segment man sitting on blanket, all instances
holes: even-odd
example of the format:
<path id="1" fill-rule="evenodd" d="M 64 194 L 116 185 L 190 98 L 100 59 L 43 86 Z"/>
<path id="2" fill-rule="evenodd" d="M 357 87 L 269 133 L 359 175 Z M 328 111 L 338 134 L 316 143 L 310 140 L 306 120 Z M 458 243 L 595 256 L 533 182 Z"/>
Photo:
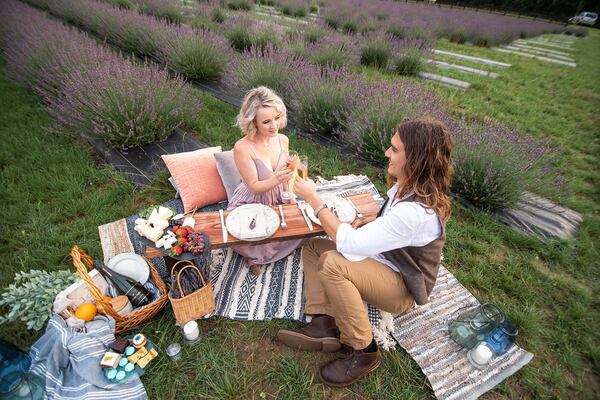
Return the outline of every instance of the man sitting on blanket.
<path id="1" fill-rule="evenodd" d="M 372 334 L 372 329 L 363 300 L 383 310 L 394 313 L 405 313 L 416 305 L 426 303 L 436 280 L 445 238 L 445 226 L 450 214 L 450 200 L 448 194 L 452 170 L 450 157 L 453 144 L 447 128 L 440 122 L 428 119 L 404 120 L 398 127 L 385 154 L 389 161 L 388 174 L 394 184 L 388 192 L 388 199 L 380 211 L 377 219 L 358 229 L 341 222 L 325 205 L 317 193 L 313 181 L 296 180 L 294 188 L 296 193 L 312 206 L 324 229 L 331 239 L 315 238 L 307 242 L 303 249 L 306 300 L 304 313 L 312 315 L 312 322 L 297 330 L 280 330 L 276 336 L 282 343 L 297 349 L 330 352 L 339 350 L 343 342 L 354 350 L 349 356 L 333 360 L 320 368 L 320 379 L 327 385 L 340 387 L 349 385 L 377 368 L 381 362 L 381 356 Z"/>

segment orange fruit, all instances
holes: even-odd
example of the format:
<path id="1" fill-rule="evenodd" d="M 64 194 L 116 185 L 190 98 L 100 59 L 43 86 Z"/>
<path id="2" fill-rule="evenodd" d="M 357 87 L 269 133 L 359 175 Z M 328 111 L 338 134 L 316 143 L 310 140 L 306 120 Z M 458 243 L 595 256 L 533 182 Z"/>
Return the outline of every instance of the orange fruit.
<path id="1" fill-rule="evenodd" d="M 101 314 L 105 314 L 102 304 L 96 302 L 97 312 Z M 113 298 L 107 295 L 103 295 L 105 296 L 102 296 L 102 300 L 106 303 L 109 304 L 112 299 Z"/>
<path id="2" fill-rule="evenodd" d="M 85 321 L 89 321 L 93 320 L 97 313 L 97 309 L 95 305 L 90 303 L 85 303 L 80 305 L 77 309 L 75 313 L 75 316 L 80 319 Z"/>

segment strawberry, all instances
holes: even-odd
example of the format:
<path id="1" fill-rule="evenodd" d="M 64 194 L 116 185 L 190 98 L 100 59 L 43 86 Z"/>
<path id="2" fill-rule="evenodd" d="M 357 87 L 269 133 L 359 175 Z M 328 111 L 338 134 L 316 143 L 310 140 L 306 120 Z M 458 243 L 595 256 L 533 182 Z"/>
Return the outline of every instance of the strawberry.
<path id="1" fill-rule="evenodd" d="M 177 233 L 178 231 L 181 227 L 176 225 L 176 226 L 173 227 L 172 230 L 173 233 Z"/>
<path id="2" fill-rule="evenodd" d="M 170 251 L 170 255 L 173 256 L 180 256 L 183 252 L 183 247 L 178 245 L 177 245 L 173 247 L 172 248 Z"/>
<path id="3" fill-rule="evenodd" d="M 179 229 L 178 234 L 185 238 L 191 232 L 191 228 L 187 227 L 183 227 Z"/>
<path id="4" fill-rule="evenodd" d="M 189 241 L 188 240 L 186 237 L 182 237 L 178 239 L 177 242 L 178 245 L 182 246 Z"/>

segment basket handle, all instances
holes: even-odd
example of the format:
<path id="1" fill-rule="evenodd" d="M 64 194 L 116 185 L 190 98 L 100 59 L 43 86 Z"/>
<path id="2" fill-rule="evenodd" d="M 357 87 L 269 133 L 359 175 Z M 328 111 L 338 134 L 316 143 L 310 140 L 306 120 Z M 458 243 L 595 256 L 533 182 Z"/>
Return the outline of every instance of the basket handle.
<path id="1" fill-rule="evenodd" d="M 180 294 L 181 294 L 181 298 L 185 298 L 184 292 L 181 285 L 181 276 L 183 271 L 190 268 L 195 269 L 198 274 L 203 287 L 206 286 L 206 282 L 202 273 L 193 263 L 189 263 L 191 264 L 185 266 L 178 271 L 177 276 L 177 282 Z"/>
<path id="2" fill-rule="evenodd" d="M 95 298 L 97 303 L 99 302 L 102 305 L 104 312 L 112 317 L 117 321 L 122 321 L 123 317 L 115 312 L 110 304 L 103 301 L 102 295 L 100 291 L 96 286 L 90 277 L 87 270 L 89 269 L 93 269 L 93 259 L 88 255 L 82 249 L 75 245 L 71 250 L 71 256 L 73 260 L 73 263 L 78 273 L 87 286 L 90 291 Z"/>
<path id="3" fill-rule="evenodd" d="M 179 264 L 183 264 L 190 265 L 194 266 L 194 263 L 190 260 L 179 260 L 181 261 L 177 261 L 171 268 L 170 276 L 172 276 L 175 269 Z"/>

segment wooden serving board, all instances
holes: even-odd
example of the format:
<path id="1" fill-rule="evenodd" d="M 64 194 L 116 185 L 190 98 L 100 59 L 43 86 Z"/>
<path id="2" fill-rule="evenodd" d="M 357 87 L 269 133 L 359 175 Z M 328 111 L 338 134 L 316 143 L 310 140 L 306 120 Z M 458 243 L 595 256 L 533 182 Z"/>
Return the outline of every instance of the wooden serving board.
<path id="1" fill-rule="evenodd" d="M 219 212 L 202 212 L 196 213 L 194 217 L 196 222 L 195 227 L 196 231 L 200 230 L 206 233 L 210 241 L 212 249 L 215 249 L 244 244 L 263 244 L 283 240 L 313 237 L 322 235 L 324 231 L 321 226 L 313 222 L 313 231 L 310 231 L 302 215 L 298 206 L 294 204 L 287 204 L 282 206 L 287 226 L 286 230 L 279 228 L 270 238 L 257 242 L 250 242 L 237 239 L 228 233 L 227 243 L 223 242 L 222 232 Z M 345 197 L 351 201 L 365 217 L 361 220 L 357 219 L 353 222 L 353 226 L 358 227 L 374 220 L 380 208 L 379 204 L 373 199 L 372 195 L 367 193 Z M 164 254 L 152 246 L 147 246 L 146 253 L 148 257 L 162 257 Z M 278 206 L 273 206 L 272 208 L 279 216 L 279 211 Z M 229 211 L 224 211 L 224 219 L 226 220 Z"/>

